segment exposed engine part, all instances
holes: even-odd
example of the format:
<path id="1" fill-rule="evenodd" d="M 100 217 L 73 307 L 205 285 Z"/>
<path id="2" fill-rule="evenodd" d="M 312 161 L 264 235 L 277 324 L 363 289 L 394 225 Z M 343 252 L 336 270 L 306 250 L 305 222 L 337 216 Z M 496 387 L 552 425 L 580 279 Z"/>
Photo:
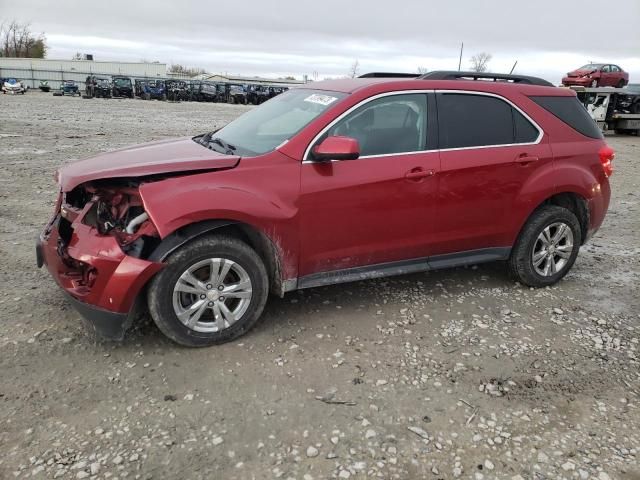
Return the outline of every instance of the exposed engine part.
<path id="1" fill-rule="evenodd" d="M 136 185 L 128 184 L 121 185 L 89 183 L 75 189 L 65 196 L 60 210 L 62 219 L 71 224 L 85 211 L 82 223 L 96 228 L 100 234 L 114 236 L 123 250 L 129 255 L 140 258 L 146 246 L 147 240 L 158 237 L 158 233 L 148 214 L 146 213 Z"/>
<path id="2" fill-rule="evenodd" d="M 123 248 L 128 255 L 138 258 L 141 256 L 145 243 L 144 239 L 142 237 L 130 243 L 127 247 Z"/>
<path id="3" fill-rule="evenodd" d="M 131 234 L 135 233 L 137 227 L 149 219 L 149 215 L 145 212 L 141 214 L 132 219 L 127 225 L 125 230 L 127 234 Z"/>

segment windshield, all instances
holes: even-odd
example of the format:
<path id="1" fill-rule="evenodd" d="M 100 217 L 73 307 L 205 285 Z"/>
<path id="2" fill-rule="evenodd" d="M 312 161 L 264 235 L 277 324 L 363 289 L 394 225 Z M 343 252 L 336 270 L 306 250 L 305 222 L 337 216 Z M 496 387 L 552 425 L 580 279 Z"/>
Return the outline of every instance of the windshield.
<path id="1" fill-rule="evenodd" d="M 118 87 L 130 87 L 131 83 L 129 79 L 121 78 L 118 78 L 114 79 L 114 84 Z"/>
<path id="2" fill-rule="evenodd" d="M 597 70 L 601 69 L 603 65 L 601 64 L 588 64 L 579 68 L 578 70 Z"/>
<path id="3" fill-rule="evenodd" d="M 292 137 L 313 120 L 339 100 L 345 97 L 344 93 L 304 89 L 294 89 L 275 97 L 241 116 L 211 136 L 210 148 L 226 153 L 231 149 L 238 155 L 253 156 L 263 154 L 273 150 L 285 141 Z M 214 143 L 215 138 L 221 140 L 228 148 L 221 147 L 218 143 Z"/>

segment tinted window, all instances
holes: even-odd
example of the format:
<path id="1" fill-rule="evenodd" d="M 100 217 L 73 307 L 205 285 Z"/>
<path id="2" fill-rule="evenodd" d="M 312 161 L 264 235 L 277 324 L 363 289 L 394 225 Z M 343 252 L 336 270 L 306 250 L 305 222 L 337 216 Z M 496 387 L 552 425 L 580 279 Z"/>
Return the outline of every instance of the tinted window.
<path id="1" fill-rule="evenodd" d="M 481 95 L 450 93 L 439 93 L 437 96 L 440 149 L 510 144 L 514 143 L 514 123 L 511 105 L 504 101 L 494 97 Z"/>
<path id="2" fill-rule="evenodd" d="M 515 135 L 515 139 L 514 143 L 531 143 L 535 142 L 539 135 L 538 129 L 518 111 L 512 107 L 512 113 L 514 121 Z"/>
<path id="3" fill-rule="evenodd" d="M 587 111 L 575 96 L 532 96 L 531 99 L 539 105 L 548 111 L 578 132 L 590 138 L 603 138 L 602 132 L 595 122 L 589 115 Z"/>
<path id="4" fill-rule="evenodd" d="M 367 156 L 418 151 L 425 149 L 426 141 L 426 95 L 422 94 L 399 95 L 387 96 L 373 100 L 359 107 L 337 123 L 323 136 L 347 136 L 357 139 L 360 145 L 360 156 Z"/>

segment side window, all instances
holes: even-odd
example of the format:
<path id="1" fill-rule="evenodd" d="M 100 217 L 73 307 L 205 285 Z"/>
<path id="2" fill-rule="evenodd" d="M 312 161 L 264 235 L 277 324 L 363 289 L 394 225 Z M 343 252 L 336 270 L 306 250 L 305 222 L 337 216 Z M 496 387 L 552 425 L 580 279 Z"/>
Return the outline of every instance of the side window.
<path id="1" fill-rule="evenodd" d="M 605 65 L 602 69 L 603 72 L 608 73 L 612 70 L 611 69 L 609 65 Z"/>
<path id="2" fill-rule="evenodd" d="M 603 135 L 598 125 L 589 114 L 586 109 L 575 96 L 532 96 L 531 99 L 536 103 L 578 132 L 590 138 L 602 139 Z"/>
<path id="3" fill-rule="evenodd" d="M 400 94 L 379 98 L 368 102 L 352 112 L 333 126 L 329 130 L 323 137 L 330 136 L 347 136 L 357 139 L 360 145 L 360 157 L 388 154 L 420 151 L 425 149 L 426 141 L 426 123 L 427 113 L 426 94 Z"/>
<path id="4" fill-rule="evenodd" d="M 513 121 L 514 119 L 515 139 L 514 143 L 531 143 L 535 142 L 539 135 L 539 132 L 536 127 L 517 110 L 512 107 Z"/>
<path id="5" fill-rule="evenodd" d="M 611 71 L 616 73 L 621 71 L 621 70 L 618 66 L 614 65 L 611 66 Z"/>
<path id="6" fill-rule="evenodd" d="M 482 95 L 457 93 L 437 93 L 439 133 L 439 143 L 441 149 L 514 144 L 514 122 L 511 105 L 504 101 L 494 97 Z"/>

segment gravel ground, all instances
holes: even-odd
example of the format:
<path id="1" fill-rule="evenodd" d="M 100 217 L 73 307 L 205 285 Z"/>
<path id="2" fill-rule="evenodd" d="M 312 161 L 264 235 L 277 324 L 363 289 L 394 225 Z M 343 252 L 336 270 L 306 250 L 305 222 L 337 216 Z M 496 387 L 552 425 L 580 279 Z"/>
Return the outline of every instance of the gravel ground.
<path id="1" fill-rule="evenodd" d="M 93 339 L 47 273 L 35 267 L 34 239 L 52 211 L 55 194 L 52 172 L 59 166 L 85 156 L 139 142 L 206 131 L 241 114 L 247 107 L 226 105 L 62 98 L 33 92 L 23 96 L 0 96 L 0 283 L 0 478 L 249 479 L 253 478 L 312 479 L 340 478 L 605 479 L 639 479 L 640 431 L 640 223 L 638 162 L 640 149 L 639 137 L 609 137 L 617 153 L 611 210 L 601 231 L 582 251 L 572 272 L 557 286 L 536 291 L 508 281 L 502 265 L 494 264 L 307 290 L 271 300 L 260 325 L 241 340 L 214 348 L 191 350 L 170 344 L 151 323 L 141 324 L 119 345 Z"/>

